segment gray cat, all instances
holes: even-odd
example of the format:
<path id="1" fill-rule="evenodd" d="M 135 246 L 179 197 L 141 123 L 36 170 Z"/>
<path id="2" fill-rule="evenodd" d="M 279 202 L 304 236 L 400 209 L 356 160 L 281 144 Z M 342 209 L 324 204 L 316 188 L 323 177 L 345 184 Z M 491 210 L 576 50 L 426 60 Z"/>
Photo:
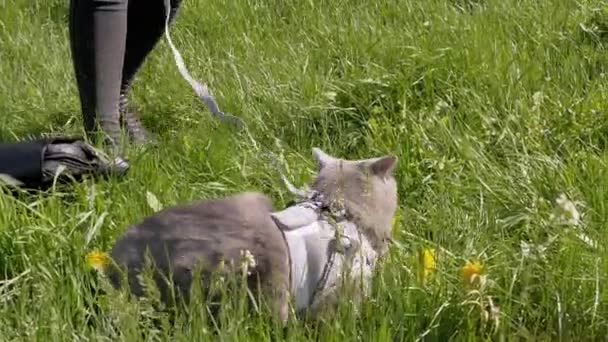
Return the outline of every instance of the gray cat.
<path id="1" fill-rule="evenodd" d="M 311 196 L 282 211 L 276 212 L 267 197 L 261 193 L 248 192 L 212 200 L 194 202 L 165 209 L 130 227 L 112 249 L 111 256 L 117 266 L 127 269 L 127 277 L 131 291 L 138 296 L 145 295 L 138 276 L 145 264 L 145 255 L 150 255 L 158 271 L 154 275 L 163 303 L 170 300 L 169 288 L 162 275 L 172 277 L 172 284 L 181 297 L 187 299 L 195 272 L 200 269 L 204 287 L 214 274 L 234 275 L 243 265 L 243 257 L 248 260 L 246 277 L 248 286 L 268 299 L 271 308 L 283 322 L 287 321 L 290 301 L 295 298 L 297 311 L 317 311 L 324 305 L 337 300 L 341 270 L 347 268 L 363 270 L 353 272 L 368 280 L 377 261 L 387 250 L 391 235 L 392 221 L 397 205 L 397 186 L 393 174 L 398 158 L 391 156 L 361 160 L 346 160 L 335 158 L 315 148 L 313 154 L 318 163 L 318 173 L 313 183 Z M 112 268 L 109 275 L 114 287 L 120 287 L 121 281 L 119 268 Z"/>

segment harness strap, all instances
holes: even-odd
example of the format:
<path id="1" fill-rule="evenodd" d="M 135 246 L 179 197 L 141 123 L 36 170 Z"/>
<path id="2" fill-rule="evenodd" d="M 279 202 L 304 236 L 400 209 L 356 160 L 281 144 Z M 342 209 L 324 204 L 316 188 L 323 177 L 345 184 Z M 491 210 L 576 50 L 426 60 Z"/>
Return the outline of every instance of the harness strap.
<path id="1" fill-rule="evenodd" d="M 331 226 L 335 228 L 335 239 L 334 237 L 335 244 L 330 246 L 331 250 L 328 258 L 325 264 L 320 278 L 316 285 L 314 290 L 310 298 L 309 305 L 313 304 L 318 294 L 326 288 L 327 282 L 329 278 L 330 273 L 335 263 L 336 256 L 338 253 L 342 254 L 346 256 L 345 250 L 342 245 L 342 237 L 345 237 L 350 240 L 350 238 L 342 233 L 336 228 L 337 222 L 334 223 L 336 224 Z M 339 222 L 343 221 L 345 219 L 341 218 Z"/>
<path id="2" fill-rule="evenodd" d="M 327 281 L 329 277 L 329 273 L 331 269 L 335 263 L 335 257 L 338 251 L 334 249 L 331 253 L 326 263 L 325 263 L 321 277 L 317 283 L 309 301 L 309 307 L 313 303 L 319 292 L 323 290 L 327 284 Z"/>

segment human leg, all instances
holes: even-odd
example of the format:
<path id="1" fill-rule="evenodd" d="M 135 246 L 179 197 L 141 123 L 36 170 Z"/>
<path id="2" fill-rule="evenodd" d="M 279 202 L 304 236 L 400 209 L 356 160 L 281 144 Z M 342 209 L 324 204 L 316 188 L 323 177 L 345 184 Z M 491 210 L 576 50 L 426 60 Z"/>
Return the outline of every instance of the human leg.
<path id="1" fill-rule="evenodd" d="M 121 85 L 127 33 L 127 16 L 128 0 L 70 0 L 70 18 L 69 25 L 71 49 L 77 84 L 79 91 L 82 113 L 86 132 L 90 135 L 97 131 L 97 125 L 108 138 L 104 140 L 112 145 L 118 143 L 120 136 L 119 111 L 120 84 Z"/>

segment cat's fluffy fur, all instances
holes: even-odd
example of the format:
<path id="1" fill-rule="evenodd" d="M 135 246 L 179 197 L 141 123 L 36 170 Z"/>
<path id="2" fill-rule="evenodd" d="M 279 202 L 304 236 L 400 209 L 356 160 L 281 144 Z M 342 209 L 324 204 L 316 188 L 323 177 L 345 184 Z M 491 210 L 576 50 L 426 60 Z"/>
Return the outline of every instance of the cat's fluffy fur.
<path id="1" fill-rule="evenodd" d="M 270 300 L 271 306 L 283 321 L 287 320 L 289 293 L 289 254 L 283 234 L 269 216 L 274 210 L 269 199 L 263 194 L 250 192 L 238 194 L 219 199 L 191 203 L 165 209 L 130 227 L 113 248 L 111 256 L 118 266 L 126 267 L 131 291 L 137 295 L 144 295 L 137 276 L 144 264 L 144 257 L 148 249 L 158 270 L 172 277 L 175 286 L 186 298 L 192 282 L 193 270 L 202 265 L 203 284 L 210 272 L 214 271 L 221 261 L 241 260 L 242 251 L 248 251 L 252 254 L 256 264 L 249 277 L 250 285 L 259 284 Z M 393 173 L 398 158 L 391 156 L 362 160 L 344 160 L 333 157 L 318 149 L 313 149 L 313 154 L 318 163 L 318 173 L 311 187 L 322 194 L 326 201 L 343 206 L 380 254 L 386 251 L 387 241 L 391 235 L 391 224 L 397 205 L 397 188 Z M 169 298 L 166 284 L 158 274 L 156 280 L 161 293 L 161 299 L 166 302 Z M 115 267 L 109 275 L 115 286 L 120 286 L 119 272 Z M 225 273 L 235 271 L 224 268 Z"/>

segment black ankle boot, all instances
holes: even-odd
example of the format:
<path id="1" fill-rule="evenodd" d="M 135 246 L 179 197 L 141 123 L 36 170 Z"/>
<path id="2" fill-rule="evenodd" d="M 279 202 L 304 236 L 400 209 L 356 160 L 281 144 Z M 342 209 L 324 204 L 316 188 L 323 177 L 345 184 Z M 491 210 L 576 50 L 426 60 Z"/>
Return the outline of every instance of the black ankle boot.
<path id="1" fill-rule="evenodd" d="M 153 141 L 151 134 L 145 129 L 136 113 L 128 109 L 128 96 L 124 90 L 120 96 L 120 103 L 119 108 L 121 119 L 121 125 L 126 128 L 130 138 L 135 144 L 142 145 L 149 142 Z"/>

